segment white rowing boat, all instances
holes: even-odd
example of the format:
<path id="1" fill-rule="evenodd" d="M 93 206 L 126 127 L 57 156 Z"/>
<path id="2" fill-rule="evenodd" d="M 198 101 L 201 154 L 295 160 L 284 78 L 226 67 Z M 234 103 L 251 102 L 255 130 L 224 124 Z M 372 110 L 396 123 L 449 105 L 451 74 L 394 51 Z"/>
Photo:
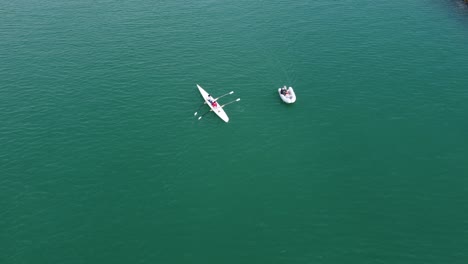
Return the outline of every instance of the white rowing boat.
<path id="1" fill-rule="evenodd" d="M 294 91 L 292 87 L 286 88 L 286 86 L 282 87 L 284 88 L 278 88 L 278 92 L 280 96 L 281 99 L 286 103 L 291 104 L 289 103 L 294 103 L 296 100 L 296 96 Z"/>
<path id="2" fill-rule="evenodd" d="M 210 111 L 212 111 L 217 115 L 225 122 L 229 122 L 229 118 L 225 112 L 223 108 L 225 106 L 234 102 L 236 102 L 240 100 L 240 98 L 237 99 L 233 101 L 223 105 L 221 105 L 216 101 L 220 98 L 230 94 L 235 93 L 232 91 L 230 92 L 217 98 L 214 98 L 204 90 L 201 86 L 197 84 L 199 91 L 203 98 L 205 102 L 211 109 Z M 201 119 L 203 115 L 198 118 L 199 120 Z M 194 115 L 198 115 L 196 111 Z"/>

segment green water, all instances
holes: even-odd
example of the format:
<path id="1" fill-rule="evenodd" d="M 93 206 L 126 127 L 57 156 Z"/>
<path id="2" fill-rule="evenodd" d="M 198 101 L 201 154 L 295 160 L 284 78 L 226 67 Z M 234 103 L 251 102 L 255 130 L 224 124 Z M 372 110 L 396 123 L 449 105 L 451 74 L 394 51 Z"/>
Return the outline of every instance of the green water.
<path id="1" fill-rule="evenodd" d="M 468 7 L 457 0 L 335 1 L 267 1 L 101 0 L 97 1 L 17 0 L 0 3 L 0 264 L 27 263 L 297 263 L 468 263 L 468 232 Z M 240 97 L 242 101 L 225 107 L 231 121 L 226 124 L 211 113 L 199 120 L 193 115 L 202 102 L 196 82 L 216 97 L 232 90 L 236 93 L 220 100 L 223 104 Z M 293 85 L 298 97 L 296 104 L 284 105 L 275 90 L 282 85 Z"/>

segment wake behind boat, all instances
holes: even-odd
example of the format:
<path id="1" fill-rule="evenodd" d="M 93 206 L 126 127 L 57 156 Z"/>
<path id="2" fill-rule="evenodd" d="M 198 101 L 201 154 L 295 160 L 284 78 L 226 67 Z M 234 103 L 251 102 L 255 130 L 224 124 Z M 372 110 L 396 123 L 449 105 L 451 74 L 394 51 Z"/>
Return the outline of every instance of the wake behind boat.
<path id="1" fill-rule="evenodd" d="M 278 92 L 280 96 L 281 99 L 286 103 L 290 104 L 295 102 L 296 100 L 296 96 L 294 91 L 292 87 L 287 88 L 285 85 L 284 87 L 280 88 L 278 88 Z"/>
<path id="2" fill-rule="evenodd" d="M 204 90 L 201 86 L 197 84 L 197 87 L 205 102 L 204 104 L 206 104 L 210 107 L 210 111 L 207 112 L 199 117 L 198 120 L 200 120 L 203 116 L 211 111 L 212 111 L 217 115 L 225 122 L 229 122 L 229 118 L 225 112 L 223 108 L 227 105 L 235 102 L 240 101 L 240 98 L 223 105 L 218 105 L 220 104 L 216 101 L 219 99 L 227 95 L 233 94 L 234 92 L 232 91 L 228 93 L 217 98 L 214 98 Z M 194 115 L 198 115 L 196 111 Z"/>

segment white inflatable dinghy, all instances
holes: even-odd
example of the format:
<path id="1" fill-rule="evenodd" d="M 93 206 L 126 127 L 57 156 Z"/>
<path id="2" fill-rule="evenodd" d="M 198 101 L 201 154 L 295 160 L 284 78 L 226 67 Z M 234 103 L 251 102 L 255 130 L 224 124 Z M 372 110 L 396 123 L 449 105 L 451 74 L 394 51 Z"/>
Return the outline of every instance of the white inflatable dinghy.
<path id="1" fill-rule="evenodd" d="M 286 103 L 290 104 L 295 102 L 296 100 L 296 96 L 294 91 L 292 87 L 287 88 L 285 85 L 284 87 L 280 88 L 278 88 L 278 92 L 280 96 L 281 99 Z"/>

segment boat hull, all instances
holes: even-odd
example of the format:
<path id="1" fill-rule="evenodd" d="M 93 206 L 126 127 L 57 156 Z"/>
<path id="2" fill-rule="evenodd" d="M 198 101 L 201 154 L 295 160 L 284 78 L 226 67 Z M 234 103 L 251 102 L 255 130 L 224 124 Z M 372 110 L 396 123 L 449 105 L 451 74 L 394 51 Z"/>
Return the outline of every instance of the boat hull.
<path id="1" fill-rule="evenodd" d="M 219 102 L 217 107 L 212 106 L 210 102 L 208 101 L 209 97 L 208 95 L 209 95 L 202 87 L 197 84 L 197 86 L 199 90 L 200 93 L 207 104 L 215 114 L 219 117 L 225 122 L 229 122 L 229 118 L 223 109 L 221 105 L 219 105 Z"/>

